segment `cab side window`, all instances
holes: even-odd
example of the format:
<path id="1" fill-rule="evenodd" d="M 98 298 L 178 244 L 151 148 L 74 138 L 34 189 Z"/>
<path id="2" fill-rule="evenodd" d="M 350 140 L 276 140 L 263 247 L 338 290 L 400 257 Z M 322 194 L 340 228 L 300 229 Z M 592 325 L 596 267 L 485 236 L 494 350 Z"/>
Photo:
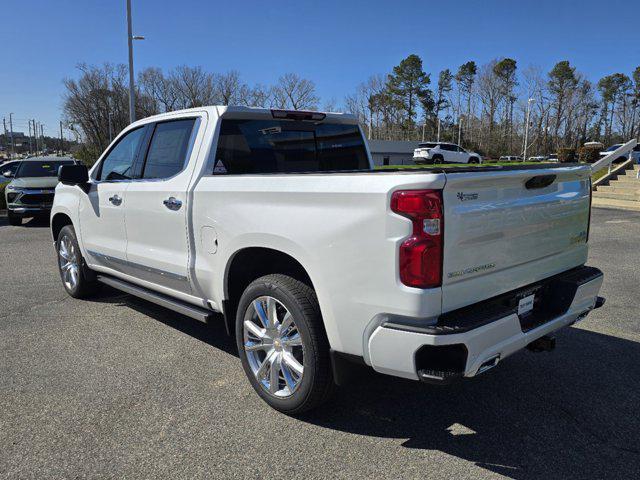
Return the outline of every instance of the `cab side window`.
<path id="1" fill-rule="evenodd" d="M 127 180 L 133 178 L 133 167 L 141 145 L 144 139 L 146 129 L 143 126 L 127 133 L 106 156 L 102 162 L 99 173 L 95 180 L 107 181 L 120 180 Z"/>
<path id="2" fill-rule="evenodd" d="M 20 165 L 20 162 L 14 162 L 6 168 L 7 169 L 2 170 L 2 174 L 4 174 L 4 172 L 8 171 L 12 174 L 10 175 L 15 175 L 15 174 L 17 170 Z M 0 169 L 2 168 L 4 167 L 0 167 Z"/>
<path id="3" fill-rule="evenodd" d="M 148 150 L 142 174 L 142 178 L 147 179 L 164 179 L 172 177 L 183 170 L 186 161 L 193 129 L 195 123 L 195 119 L 185 119 L 183 120 L 170 121 L 158 123 L 155 128 Z"/>

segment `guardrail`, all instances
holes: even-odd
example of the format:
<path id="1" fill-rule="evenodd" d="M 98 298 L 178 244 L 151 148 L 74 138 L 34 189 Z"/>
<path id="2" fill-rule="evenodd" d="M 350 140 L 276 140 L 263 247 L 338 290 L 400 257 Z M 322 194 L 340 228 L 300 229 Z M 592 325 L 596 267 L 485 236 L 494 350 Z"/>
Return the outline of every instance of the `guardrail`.
<path id="1" fill-rule="evenodd" d="M 611 166 L 614 160 L 618 158 L 628 152 L 629 153 L 628 158 L 632 158 L 631 152 L 632 152 L 634 147 L 638 144 L 636 139 L 632 139 L 615 150 L 594 163 L 593 163 L 591 167 L 592 173 L 599 171 L 608 166 L 608 173 L 611 173 Z"/>

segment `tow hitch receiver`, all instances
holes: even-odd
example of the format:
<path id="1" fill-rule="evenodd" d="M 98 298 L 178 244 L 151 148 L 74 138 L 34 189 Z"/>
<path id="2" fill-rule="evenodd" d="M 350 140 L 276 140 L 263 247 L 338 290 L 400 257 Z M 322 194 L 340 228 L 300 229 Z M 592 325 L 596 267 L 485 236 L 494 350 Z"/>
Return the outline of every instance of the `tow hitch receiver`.
<path id="1" fill-rule="evenodd" d="M 527 345 L 527 349 L 533 352 L 551 351 L 555 349 L 556 341 L 555 337 L 550 336 L 546 335 L 541 337 Z"/>

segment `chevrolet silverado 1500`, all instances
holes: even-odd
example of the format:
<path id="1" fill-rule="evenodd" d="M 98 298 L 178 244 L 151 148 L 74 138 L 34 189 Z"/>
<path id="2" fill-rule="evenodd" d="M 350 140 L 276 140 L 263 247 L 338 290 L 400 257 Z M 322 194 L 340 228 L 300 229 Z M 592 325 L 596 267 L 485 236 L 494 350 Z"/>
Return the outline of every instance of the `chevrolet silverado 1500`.
<path id="1" fill-rule="evenodd" d="M 368 148 L 356 119 L 351 115 L 229 107 L 204 107 L 150 117 L 131 124 L 110 145 L 89 172 L 83 165 L 61 166 L 50 220 L 62 283 L 72 297 L 87 297 L 101 282 L 202 321 L 222 317 L 229 333 L 235 336 L 242 365 L 253 388 L 271 407 L 292 414 L 313 408 L 327 398 L 334 384 L 343 382 L 348 365 L 355 361 L 383 373 L 426 382 L 443 383 L 480 374 L 522 348 L 550 349 L 553 332 L 580 319 L 605 301 L 598 296 L 603 273 L 586 265 L 591 193 L 589 167 L 574 165 L 506 167 L 426 168 L 418 170 L 373 170 Z"/>

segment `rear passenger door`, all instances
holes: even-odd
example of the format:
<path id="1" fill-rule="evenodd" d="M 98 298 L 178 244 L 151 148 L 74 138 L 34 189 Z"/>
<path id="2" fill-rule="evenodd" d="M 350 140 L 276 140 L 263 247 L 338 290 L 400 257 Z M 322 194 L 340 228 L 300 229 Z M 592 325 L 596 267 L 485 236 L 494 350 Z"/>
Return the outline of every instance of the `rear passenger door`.
<path id="1" fill-rule="evenodd" d="M 188 198 L 187 193 L 194 167 L 190 157 L 193 151 L 197 132 L 202 121 L 201 117 L 172 119 L 151 125 L 152 132 L 146 151 L 136 169 L 136 180 L 131 182 L 127 191 L 127 207 L 125 215 L 127 238 L 127 256 L 129 273 L 138 279 L 185 293 L 190 293 L 189 268 L 189 239 L 187 226 L 188 210 Z"/>
<path id="2" fill-rule="evenodd" d="M 440 148 L 441 148 L 443 156 L 445 162 L 449 162 L 454 163 L 458 162 L 458 157 L 455 146 L 448 144 L 441 144 Z"/>

